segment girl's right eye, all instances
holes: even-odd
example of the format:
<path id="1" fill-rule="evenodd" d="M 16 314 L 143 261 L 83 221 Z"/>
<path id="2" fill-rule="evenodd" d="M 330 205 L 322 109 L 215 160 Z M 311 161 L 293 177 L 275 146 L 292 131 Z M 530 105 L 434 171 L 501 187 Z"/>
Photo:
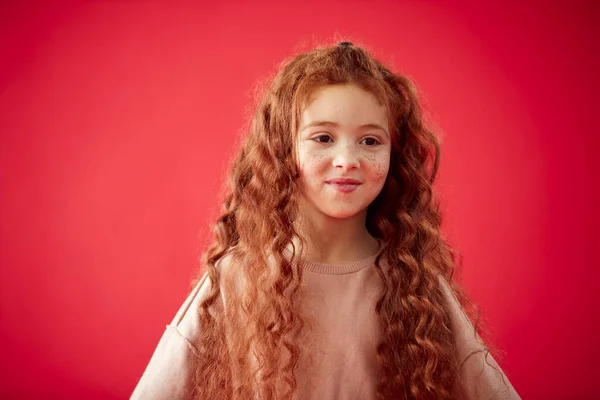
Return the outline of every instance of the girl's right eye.
<path id="1" fill-rule="evenodd" d="M 313 140 L 317 141 L 319 143 L 330 143 L 328 139 L 333 139 L 328 135 L 320 135 L 316 137 Z"/>

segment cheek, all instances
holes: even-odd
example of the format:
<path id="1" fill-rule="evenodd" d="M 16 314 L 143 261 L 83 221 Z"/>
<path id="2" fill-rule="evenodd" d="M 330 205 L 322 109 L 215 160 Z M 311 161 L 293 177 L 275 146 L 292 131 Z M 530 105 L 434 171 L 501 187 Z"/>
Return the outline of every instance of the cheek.
<path id="1" fill-rule="evenodd" d="M 389 169 L 389 159 L 387 159 L 373 165 L 373 173 L 376 178 L 382 180 L 386 180 Z"/>
<path id="2" fill-rule="evenodd" d="M 327 156 L 322 152 L 317 152 L 305 151 L 305 149 L 299 149 L 299 156 L 298 160 L 300 177 L 302 188 L 302 192 L 306 195 L 313 192 L 320 191 L 325 177 L 325 173 L 327 169 Z"/>
<path id="3" fill-rule="evenodd" d="M 327 155 L 323 152 L 319 152 L 301 151 L 299 155 L 299 159 L 300 173 L 308 180 L 313 180 L 317 178 L 323 174 L 327 167 Z"/>
<path id="4" fill-rule="evenodd" d="M 369 167 L 369 173 L 371 181 L 376 182 L 385 181 L 389 170 L 390 160 L 389 155 L 385 154 L 371 154 L 366 157 Z"/>

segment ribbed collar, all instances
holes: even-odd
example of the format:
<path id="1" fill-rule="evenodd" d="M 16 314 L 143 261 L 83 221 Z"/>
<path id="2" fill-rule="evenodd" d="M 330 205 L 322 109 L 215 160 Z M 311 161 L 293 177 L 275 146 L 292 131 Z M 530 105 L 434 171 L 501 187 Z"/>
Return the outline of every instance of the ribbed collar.
<path id="1" fill-rule="evenodd" d="M 303 259 L 299 261 L 302 268 L 313 273 L 321 274 L 334 275 L 350 274 L 351 273 L 357 272 L 363 269 L 374 265 L 376 257 L 381 251 L 383 246 L 381 241 L 379 241 L 379 248 L 376 253 L 364 259 L 348 263 L 340 264 L 329 264 L 305 260 Z M 283 253 L 289 258 L 292 253 L 291 249 L 286 248 Z"/>
<path id="2" fill-rule="evenodd" d="M 301 260 L 301 266 L 306 270 L 314 273 L 321 274 L 336 275 L 347 274 L 357 272 L 367 267 L 374 265 L 376 255 L 372 255 L 365 259 L 349 263 L 341 264 L 330 264 L 314 262 L 313 261 Z"/>

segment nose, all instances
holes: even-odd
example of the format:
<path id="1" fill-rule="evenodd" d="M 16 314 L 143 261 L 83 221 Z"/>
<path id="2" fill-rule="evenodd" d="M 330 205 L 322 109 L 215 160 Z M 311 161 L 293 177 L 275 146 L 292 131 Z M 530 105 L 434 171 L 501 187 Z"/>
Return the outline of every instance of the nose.
<path id="1" fill-rule="evenodd" d="M 360 163 L 358 155 L 358 151 L 350 145 L 342 146 L 337 150 L 333 160 L 333 166 L 336 168 L 341 168 L 345 170 L 349 170 L 354 169 L 359 167 Z"/>

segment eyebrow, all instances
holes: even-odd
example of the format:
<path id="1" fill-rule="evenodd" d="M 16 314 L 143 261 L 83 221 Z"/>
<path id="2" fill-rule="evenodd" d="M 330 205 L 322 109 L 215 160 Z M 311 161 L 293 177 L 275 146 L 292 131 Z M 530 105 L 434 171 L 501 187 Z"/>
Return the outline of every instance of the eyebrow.
<path id="1" fill-rule="evenodd" d="M 328 121 L 312 121 L 302 127 L 299 131 L 303 131 L 309 128 L 317 126 L 329 126 L 337 128 L 341 125 L 334 122 Z M 366 128 L 382 130 L 387 136 L 389 139 L 389 134 L 387 130 L 380 125 L 373 123 L 362 125 L 358 129 L 368 129 Z"/>

